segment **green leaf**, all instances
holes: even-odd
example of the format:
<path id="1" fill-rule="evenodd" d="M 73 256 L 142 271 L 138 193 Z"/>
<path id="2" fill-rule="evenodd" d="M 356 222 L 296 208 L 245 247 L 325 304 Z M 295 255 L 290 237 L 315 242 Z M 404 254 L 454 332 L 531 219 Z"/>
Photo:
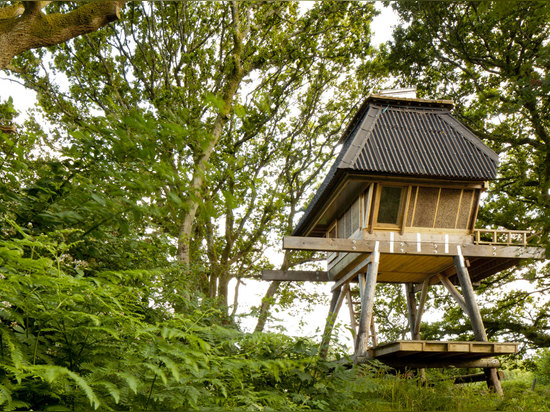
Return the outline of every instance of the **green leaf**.
<path id="1" fill-rule="evenodd" d="M 137 394 L 138 388 L 138 380 L 133 374 L 126 372 L 123 373 L 118 373 L 117 375 L 124 379 L 128 386 L 134 393 L 135 394 Z"/>
<path id="2" fill-rule="evenodd" d="M 90 195 L 92 199 L 102 206 L 105 206 L 106 204 L 105 199 L 97 194 L 95 193 L 93 193 Z"/>

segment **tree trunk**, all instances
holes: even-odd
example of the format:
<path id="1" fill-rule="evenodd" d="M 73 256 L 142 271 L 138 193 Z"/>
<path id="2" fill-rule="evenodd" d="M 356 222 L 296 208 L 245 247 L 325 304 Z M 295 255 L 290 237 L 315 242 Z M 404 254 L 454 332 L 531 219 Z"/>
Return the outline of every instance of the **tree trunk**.
<path id="1" fill-rule="evenodd" d="M 180 262 L 188 266 L 190 262 L 190 244 L 192 231 L 198 207 L 202 196 L 201 192 L 204 182 L 204 176 L 210 157 L 220 138 L 224 128 L 229 119 L 233 100 L 240 84 L 246 72 L 243 68 L 241 60 L 243 53 L 243 39 L 246 33 L 241 31 L 236 1 L 232 5 L 232 10 L 234 33 L 234 45 L 232 53 L 231 65 L 233 70 L 226 80 L 226 83 L 223 94 L 223 108 L 219 110 L 210 134 L 210 140 L 207 147 L 199 154 L 198 160 L 195 164 L 194 171 L 190 187 L 190 195 L 187 200 L 185 205 L 187 210 L 180 228 L 178 241 L 177 258 Z"/>
<path id="2" fill-rule="evenodd" d="M 257 324 L 253 332 L 263 332 L 269 313 L 270 308 L 273 302 L 273 298 L 277 292 L 279 287 L 282 282 L 280 281 L 272 281 L 262 300 L 261 306 L 260 306 Z M 290 251 L 286 249 L 283 261 L 281 265 L 280 270 L 288 270 L 290 265 L 289 262 L 290 255 Z"/>
<path id="3" fill-rule="evenodd" d="M 258 320 L 254 332 L 263 332 L 269 314 L 269 310 L 273 302 L 273 298 L 278 290 L 279 287 L 282 282 L 280 281 L 272 281 L 262 300 L 262 302 L 259 311 Z"/>
<path id="4" fill-rule="evenodd" d="M 217 297 L 220 303 L 227 309 L 229 305 L 228 298 L 228 286 L 230 279 L 231 281 L 231 276 L 226 272 L 218 274 L 218 286 Z"/>

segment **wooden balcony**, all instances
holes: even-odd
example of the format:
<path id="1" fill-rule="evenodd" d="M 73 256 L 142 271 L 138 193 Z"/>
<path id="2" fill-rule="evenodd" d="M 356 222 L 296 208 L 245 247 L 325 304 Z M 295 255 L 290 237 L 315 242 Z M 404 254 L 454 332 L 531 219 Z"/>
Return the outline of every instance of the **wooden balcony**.
<path id="1" fill-rule="evenodd" d="M 474 243 L 478 245 L 521 245 L 526 246 L 532 237 L 537 236 L 530 231 L 522 230 L 492 229 L 474 229 L 473 233 L 474 237 Z"/>

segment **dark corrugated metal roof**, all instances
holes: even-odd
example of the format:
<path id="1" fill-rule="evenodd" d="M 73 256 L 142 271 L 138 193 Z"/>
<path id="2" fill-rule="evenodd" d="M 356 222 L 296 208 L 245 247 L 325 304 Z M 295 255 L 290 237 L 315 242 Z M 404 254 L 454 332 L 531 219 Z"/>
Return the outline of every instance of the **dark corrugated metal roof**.
<path id="1" fill-rule="evenodd" d="M 294 231 L 294 235 L 303 235 L 312 219 L 321 211 L 331 192 L 347 172 L 370 174 L 393 175 L 485 181 L 495 179 L 498 160 L 498 156 L 470 131 L 453 117 L 449 112 L 450 102 L 404 99 L 387 99 L 370 96 L 363 104 L 345 132 L 342 149 L 324 181 Z"/>
<path id="2" fill-rule="evenodd" d="M 496 154 L 488 149 L 479 139 L 460 125 L 447 110 L 418 110 L 388 106 L 384 108 L 380 107 L 381 111 L 370 134 L 364 133 L 362 143 L 353 162 L 345 167 L 362 172 L 380 172 L 393 174 L 480 180 L 489 180 L 495 177 L 498 158 Z"/>

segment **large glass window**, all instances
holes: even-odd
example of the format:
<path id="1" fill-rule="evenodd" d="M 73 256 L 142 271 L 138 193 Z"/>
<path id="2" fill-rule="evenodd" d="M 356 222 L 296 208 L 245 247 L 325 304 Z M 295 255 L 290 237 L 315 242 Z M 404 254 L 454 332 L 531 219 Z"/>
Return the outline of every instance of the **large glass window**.
<path id="1" fill-rule="evenodd" d="M 402 212 L 401 207 L 403 187 L 393 186 L 382 186 L 380 190 L 380 197 L 377 221 L 378 224 L 384 224 L 399 225 Z"/>

